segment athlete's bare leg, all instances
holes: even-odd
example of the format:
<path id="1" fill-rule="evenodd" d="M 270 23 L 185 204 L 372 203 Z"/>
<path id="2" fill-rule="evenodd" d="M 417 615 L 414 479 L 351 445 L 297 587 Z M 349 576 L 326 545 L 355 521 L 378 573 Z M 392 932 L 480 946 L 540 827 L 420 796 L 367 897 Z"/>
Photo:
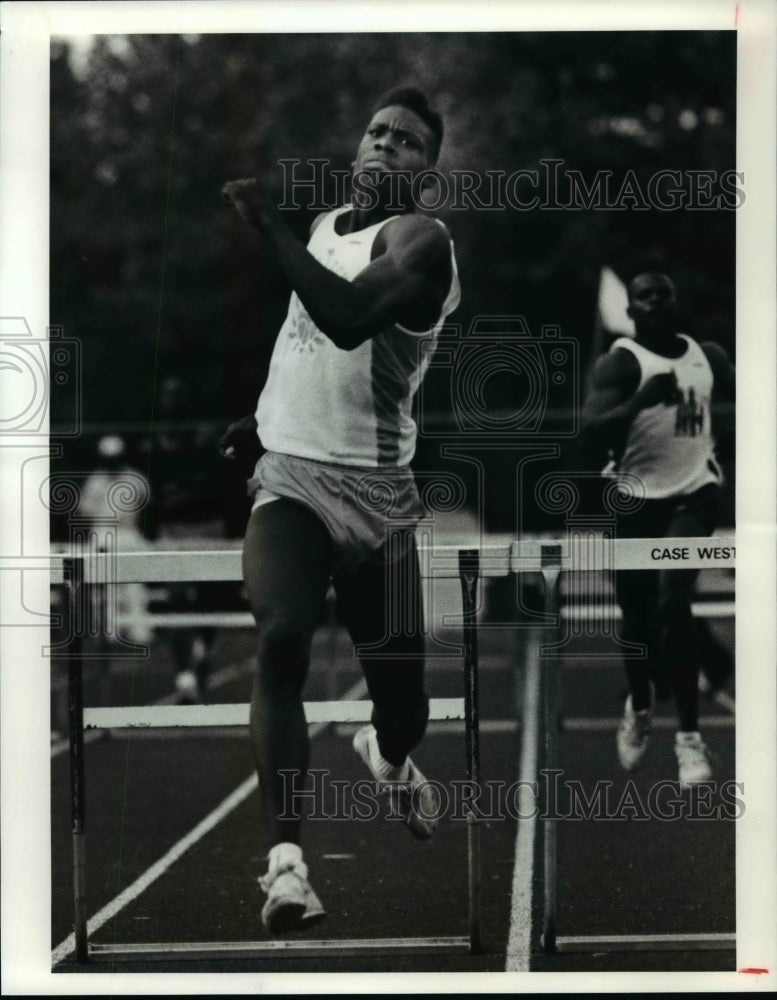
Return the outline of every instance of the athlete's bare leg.
<path id="1" fill-rule="evenodd" d="M 675 570 L 661 572 L 659 579 L 658 611 L 662 627 L 661 653 L 672 681 L 678 715 L 678 727 L 681 732 L 698 732 L 698 713 L 699 699 L 698 682 L 703 638 L 692 612 L 691 605 L 698 570 Z M 686 507 L 682 506 L 672 518 L 666 532 L 667 537 L 706 537 L 712 533 L 717 515 L 716 494 L 714 489 L 707 492 L 707 498 Z"/>
<path id="2" fill-rule="evenodd" d="M 249 519 L 243 554 L 243 573 L 250 605 L 257 624 L 258 652 L 250 712 L 250 729 L 259 782 L 262 811 L 268 848 L 283 841 L 299 843 L 300 830 L 299 807 L 292 798 L 293 789 L 302 789 L 309 764 L 309 741 L 302 700 L 302 692 L 309 666 L 312 637 L 318 623 L 329 580 L 332 543 L 322 522 L 303 506 L 291 500 L 281 499 L 260 506 Z M 293 782 L 279 774 L 282 769 L 298 772 Z"/>
<path id="3" fill-rule="evenodd" d="M 394 766 L 402 766 L 409 752 L 422 740 L 428 718 L 428 700 L 424 687 L 424 659 L 423 610 L 421 582 L 415 538 L 411 530 L 395 537 L 399 552 L 398 558 L 387 564 L 373 559 L 363 564 L 353 573 L 335 575 L 334 582 L 339 609 L 359 656 L 373 705 L 372 722 L 376 730 L 379 750 L 384 759 Z"/>

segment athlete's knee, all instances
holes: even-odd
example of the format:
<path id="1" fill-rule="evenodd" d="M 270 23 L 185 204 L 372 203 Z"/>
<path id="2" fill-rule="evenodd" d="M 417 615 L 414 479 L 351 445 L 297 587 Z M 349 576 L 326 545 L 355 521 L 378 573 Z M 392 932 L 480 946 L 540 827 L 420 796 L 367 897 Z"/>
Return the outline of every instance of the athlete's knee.
<path id="1" fill-rule="evenodd" d="M 669 587 L 659 596 L 658 613 L 663 622 L 668 622 L 691 619 L 692 615 L 690 594 L 686 590 L 676 587 Z"/>
<path id="2" fill-rule="evenodd" d="M 292 616 L 280 613 L 275 613 L 262 619 L 258 626 L 258 654 L 257 661 L 260 680 L 264 686 L 271 686 L 277 688 L 295 688 L 302 685 L 306 674 L 310 656 L 311 637 L 308 630 L 300 626 Z"/>

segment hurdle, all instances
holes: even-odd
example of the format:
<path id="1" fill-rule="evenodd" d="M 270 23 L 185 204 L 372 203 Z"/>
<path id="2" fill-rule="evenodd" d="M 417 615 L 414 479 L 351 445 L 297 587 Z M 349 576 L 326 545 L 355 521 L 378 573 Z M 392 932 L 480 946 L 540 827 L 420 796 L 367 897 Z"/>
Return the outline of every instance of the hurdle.
<path id="1" fill-rule="evenodd" d="M 563 572 L 598 572 L 615 570 L 735 568 L 735 538 L 716 537 L 713 541 L 707 537 L 674 539 L 631 539 L 597 538 L 595 544 L 569 545 L 565 552 L 561 544 L 539 543 L 539 571 L 543 579 L 546 640 L 559 621 L 573 617 L 562 613 L 559 582 Z M 585 935 L 565 936 L 558 933 L 558 818 L 547 814 L 543 820 L 543 905 L 540 944 L 544 953 L 640 952 L 729 950 L 735 948 L 735 933 Z M 547 641 L 539 650 L 547 665 L 543 673 L 542 714 L 544 726 L 544 755 L 546 769 L 551 773 L 559 766 L 560 696 L 560 661 L 556 644 Z M 511 551 L 511 571 L 518 573 L 537 569 L 537 551 L 516 540 Z M 680 543 L 683 557 L 666 560 L 662 554 L 670 543 Z"/>
<path id="2" fill-rule="evenodd" d="M 76 962 L 81 963 L 121 957 L 127 959 L 251 957 L 286 954 L 305 957 L 401 953 L 477 953 L 480 949 L 480 831 L 475 810 L 467 813 L 467 866 L 469 935 L 460 937 L 188 943 L 98 945 L 88 941 L 85 884 L 86 861 L 84 807 L 85 785 L 83 743 L 84 729 L 141 728 L 248 725 L 248 707 L 239 705 L 189 706 L 152 706 L 144 708 L 84 709 L 81 682 L 81 636 L 78 628 L 71 630 L 68 666 Z M 465 698 L 430 700 L 430 720 L 465 720 L 467 777 L 478 787 L 480 779 L 476 609 L 477 586 L 480 579 L 527 573 L 540 574 L 544 585 L 543 625 L 547 640 L 564 616 L 558 588 L 563 573 L 658 568 L 734 568 L 735 560 L 734 538 L 682 538 L 688 556 L 668 563 L 657 553 L 668 544 L 667 539 L 595 539 L 597 544 L 579 547 L 569 539 L 521 538 L 507 543 L 470 549 L 442 545 L 433 552 L 419 547 L 423 577 L 460 580 L 462 591 Z M 565 952 L 714 950 L 734 948 L 734 934 L 708 934 L 563 936 L 558 933 L 557 818 L 543 819 L 543 893 L 540 944 L 546 954 Z M 147 553 L 120 553 L 112 557 L 113 582 L 227 581 L 240 579 L 240 552 L 210 550 L 202 552 L 157 552 L 152 560 Z M 555 769 L 558 759 L 560 661 L 550 641 L 540 651 L 544 660 L 542 704 L 545 766 Z M 52 583 L 65 583 L 68 593 L 67 610 L 73 622 L 78 620 L 81 590 L 107 577 L 94 570 L 99 558 L 68 555 L 40 561 L 40 568 L 50 568 Z M 369 718 L 370 702 L 305 704 L 308 722 L 363 722 Z"/>
<path id="3" fill-rule="evenodd" d="M 308 957 L 374 954 L 478 953 L 482 950 L 480 910 L 480 832 L 474 807 L 467 810 L 467 895 L 469 934 L 465 936 L 331 940 L 273 940 L 218 942 L 115 943 L 107 946 L 89 941 L 87 925 L 84 731 L 90 729 L 134 729 L 215 726 L 249 726 L 249 705 L 152 706 L 132 708 L 84 708 L 82 676 L 83 660 L 81 619 L 85 589 L 106 580 L 106 554 L 55 556 L 50 565 L 52 583 L 64 583 L 67 591 L 68 635 L 68 703 L 73 859 L 73 892 L 75 957 L 78 964 L 122 959 L 151 960 L 178 957 L 193 959 L 235 957 L 244 958 L 286 955 Z M 464 698 L 430 699 L 430 720 L 465 720 L 466 777 L 477 789 L 480 779 L 479 723 L 476 620 L 478 583 L 481 577 L 507 576 L 509 569 L 509 545 L 470 549 L 442 546 L 435 549 L 433 563 L 421 553 L 422 575 L 440 579 L 458 578 L 461 583 Z M 114 583 L 185 580 L 229 581 L 242 579 L 239 551 L 157 552 L 152 560 L 147 553 L 115 553 L 110 555 Z M 307 723 L 368 722 L 372 706 L 370 701 L 305 702 Z"/>

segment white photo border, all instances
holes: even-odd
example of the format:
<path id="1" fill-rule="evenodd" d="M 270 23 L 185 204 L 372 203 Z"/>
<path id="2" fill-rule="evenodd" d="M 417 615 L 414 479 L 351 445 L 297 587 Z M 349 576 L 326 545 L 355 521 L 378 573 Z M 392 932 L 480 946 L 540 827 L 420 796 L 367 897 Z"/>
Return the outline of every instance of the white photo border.
<path id="1" fill-rule="evenodd" d="M 734 973 L 557 974 L 553 973 L 311 975 L 279 974 L 54 974 L 50 973 L 49 735 L 49 664 L 38 652 L 48 639 L 44 628 L 5 626 L 0 630 L 2 657 L 2 951 L 4 991 L 10 995 L 47 994 L 350 992 L 601 992 L 724 990 L 757 991 L 775 989 L 777 958 L 776 746 L 775 527 L 777 437 L 775 433 L 775 120 L 775 6 L 767 0 L 745 0 L 741 3 L 670 0 L 616 4 L 586 0 L 485 3 L 424 0 L 412 3 L 265 0 L 261 2 L 156 2 L 3 3 L 0 69 L 0 210 L 3 222 L 0 238 L 0 316 L 24 316 L 36 338 L 45 338 L 48 316 L 48 137 L 50 36 L 84 33 L 185 32 L 281 32 L 303 23 L 308 31 L 387 31 L 456 30 L 627 30 L 734 29 L 738 31 L 737 169 L 745 173 L 746 202 L 737 212 L 737 643 L 736 772 L 748 790 L 746 814 L 737 824 L 737 967 L 769 969 L 759 977 Z M 7 525 L 17 516 L 19 464 L 33 452 L 0 442 L 0 464 Z M 48 553 L 48 515 L 44 509 L 24 512 L 41 544 L 36 556 Z M 20 582 L 4 572 L 0 580 L 2 606 L 11 607 L 19 598 Z M 24 584 L 32 607 L 47 606 L 48 583 Z M 2 555 L 18 555 L 12 538 L 4 537 Z"/>

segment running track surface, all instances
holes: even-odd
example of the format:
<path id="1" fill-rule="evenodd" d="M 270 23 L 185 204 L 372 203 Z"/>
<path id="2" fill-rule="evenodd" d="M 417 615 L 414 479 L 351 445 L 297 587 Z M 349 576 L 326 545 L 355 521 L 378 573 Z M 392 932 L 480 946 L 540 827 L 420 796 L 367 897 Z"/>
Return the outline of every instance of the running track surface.
<path id="1" fill-rule="evenodd" d="M 258 833 L 258 807 L 246 730 L 90 734 L 86 746 L 87 909 L 94 944 L 265 940 L 259 916 L 264 897 L 255 880 L 266 868 Z M 659 781 L 676 781 L 671 705 L 660 706 L 650 754 L 641 770 L 628 776 L 617 765 L 613 736 L 625 692 L 620 664 L 596 636 L 580 640 L 562 667 L 561 799 L 576 781 L 589 798 L 597 782 L 605 797 L 593 816 L 560 823 L 558 934 L 565 935 L 670 933 L 733 933 L 735 925 L 734 821 L 701 818 L 714 809 L 731 814 L 720 785 L 734 779 L 734 731 L 731 710 L 702 697 L 702 731 L 714 754 L 716 786 L 710 799 L 686 805 L 685 818 L 628 820 L 624 792 L 637 792 L 636 811 Z M 482 955 L 392 955 L 348 957 L 129 961 L 123 959 L 77 966 L 72 951 L 73 916 L 68 757 L 61 742 L 52 741 L 52 965 L 56 972 L 286 972 L 729 971 L 735 968 L 735 951 L 543 955 L 540 944 L 542 823 L 515 819 L 516 806 L 525 814 L 538 799 L 510 800 L 501 792 L 540 767 L 534 681 L 543 670 L 533 631 L 484 628 L 480 631 L 481 779 L 494 789 L 481 827 Z M 328 913 L 327 920 L 296 938 L 337 939 L 467 935 L 466 823 L 450 808 L 430 842 L 415 841 L 403 827 L 385 819 L 385 807 L 369 822 L 337 818 L 351 804 L 345 792 L 340 807 L 329 784 L 321 818 L 306 821 L 303 844 L 312 882 Z M 158 632 L 149 660 L 113 662 L 109 684 L 98 684 L 95 666 L 86 671 L 86 704 L 148 704 L 169 697 L 173 679 L 168 645 Z M 351 697 L 361 675 L 343 632 L 326 625 L 317 634 L 306 701 Z M 216 675 L 211 701 L 230 703 L 248 701 L 252 635 L 248 629 L 221 630 L 215 647 Z M 465 775 L 463 723 L 434 724 L 413 756 L 423 772 L 451 790 Z M 351 748 L 352 725 L 316 729 L 311 766 L 344 783 L 368 777 Z M 463 695 L 461 658 L 432 655 L 429 662 L 429 693 L 433 698 Z M 733 621 L 723 618 L 712 623 L 717 636 L 733 649 Z"/>

